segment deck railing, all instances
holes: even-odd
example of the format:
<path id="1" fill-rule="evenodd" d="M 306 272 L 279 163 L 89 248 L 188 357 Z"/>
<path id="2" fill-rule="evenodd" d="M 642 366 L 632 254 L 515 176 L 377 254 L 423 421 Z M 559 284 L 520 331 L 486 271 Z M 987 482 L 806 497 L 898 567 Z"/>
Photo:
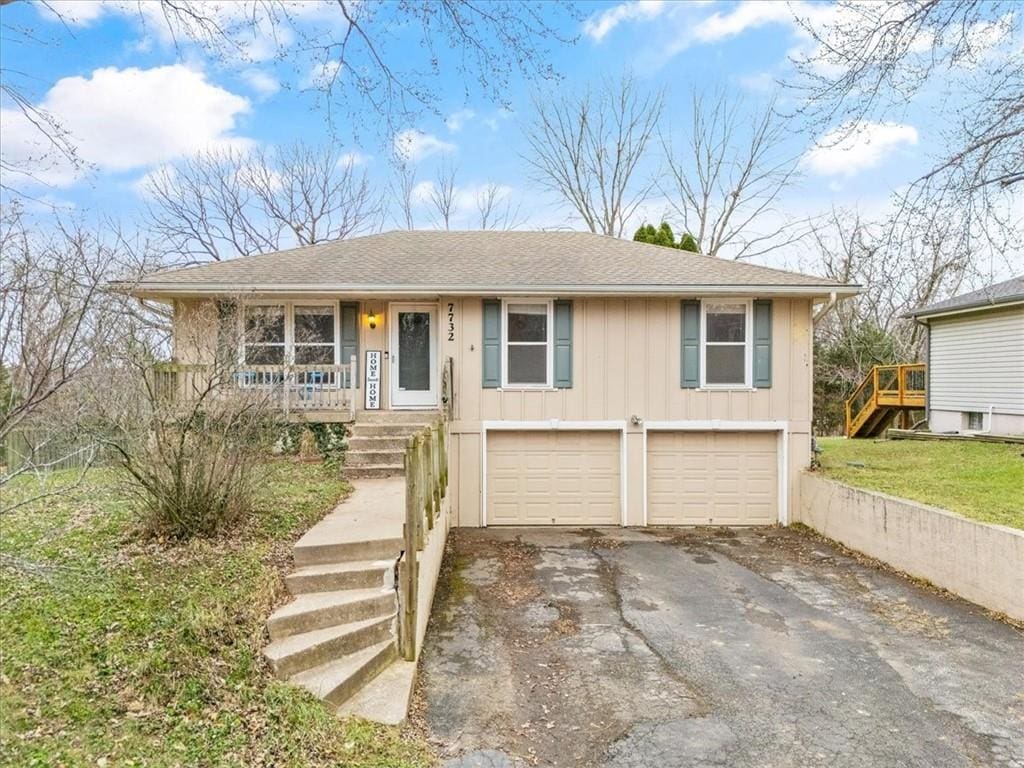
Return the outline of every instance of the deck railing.
<path id="1" fill-rule="evenodd" d="M 308 412 L 344 412 L 354 419 L 356 403 L 356 359 L 353 355 L 347 365 L 241 365 L 228 370 L 217 369 L 213 366 L 168 363 L 155 366 L 151 369 L 151 388 L 155 397 L 167 402 L 190 401 L 205 393 L 228 395 L 233 391 L 245 391 L 265 394 L 268 407 L 282 411 L 286 414 Z M 219 377 L 220 381 L 214 381 L 212 377 Z"/>
<path id="2" fill-rule="evenodd" d="M 420 431 L 408 440 L 405 455 L 405 469 L 406 491 L 405 500 L 406 518 L 403 526 L 404 552 L 399 572 L 399 650 L 405 660 L 416 660 L 420 603 L 420 555 L 441 514 L 448 487 L 447 422 L 441 421 Z"/>
<path id="3" fill-rule="evenodd" d="M 845 404 L 846 416 L 846 434 L 851 437 L 869 420 L 879 407 L 894 407 L 907 409 L 924 408 L 926 400 L 926 364 L 922 363 L 874 366 Z"/>

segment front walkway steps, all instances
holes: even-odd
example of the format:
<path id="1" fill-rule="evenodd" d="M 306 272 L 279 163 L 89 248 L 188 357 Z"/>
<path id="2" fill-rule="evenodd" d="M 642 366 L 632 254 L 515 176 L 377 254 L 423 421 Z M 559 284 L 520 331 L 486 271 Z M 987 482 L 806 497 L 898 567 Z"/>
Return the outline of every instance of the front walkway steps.
<path id="1" fill-rule="evenodd" d="M 441 417 L 437 411 L 410 411 L 360 411 L 356 420 L 350 429 L 345 458 L 345 475 L 352 479 L 404 476 L 404 456 L 407 439 L 425 427 L 436 422 Z"/>
<path id="2" fill-rule="evenodd" d="M 292 548 L 296 569 L 286 577 L 286 585 L 293 599 L 272 614 L 267 622 L 271 642 L 263 651 L 276 675 L 306 689 L 335 708 L 339 715 L 356 715 L 381 722 L 400 723 L 406 718 L 416 665 L 398 660 L 396 637 L 396 615 L 395 566 L 403 545 L 401 537 L 405 494 L 404 477 L 360 480 L 352 495 L 304 535 Z"/>

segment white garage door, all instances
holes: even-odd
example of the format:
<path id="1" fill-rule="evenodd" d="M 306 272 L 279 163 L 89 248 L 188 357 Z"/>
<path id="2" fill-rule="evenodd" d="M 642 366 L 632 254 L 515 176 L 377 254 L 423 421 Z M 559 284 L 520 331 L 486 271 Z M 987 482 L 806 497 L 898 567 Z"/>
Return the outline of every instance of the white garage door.
<path id="1" fill-rule="evenodd" d="M 590 431 L 525 431 L 519 432 L 489 431 L 487 435 L 487 525 L 620 525 L 620 434 L 616 432 Z"/>
<path id="2" fill-rule="evenodd" d="M 654 525 L 755 525 L 776 523 L 778 516 L 777 492 L 778 486 L 778 436 L 773 432 L 657 432 L 648 432 L 647 481 L 648 523 Z"/>

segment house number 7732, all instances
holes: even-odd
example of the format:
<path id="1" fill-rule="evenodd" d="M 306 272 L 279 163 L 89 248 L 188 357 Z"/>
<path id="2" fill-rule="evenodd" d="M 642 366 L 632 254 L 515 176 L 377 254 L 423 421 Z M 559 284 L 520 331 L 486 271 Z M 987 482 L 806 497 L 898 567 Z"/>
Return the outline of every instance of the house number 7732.
<path id="1" fill-rule="evenodd" d="M 454 303 L 449 302 L 447 305 L 447 339 L 450 343 L 455 341 L 455 320 Z"/>

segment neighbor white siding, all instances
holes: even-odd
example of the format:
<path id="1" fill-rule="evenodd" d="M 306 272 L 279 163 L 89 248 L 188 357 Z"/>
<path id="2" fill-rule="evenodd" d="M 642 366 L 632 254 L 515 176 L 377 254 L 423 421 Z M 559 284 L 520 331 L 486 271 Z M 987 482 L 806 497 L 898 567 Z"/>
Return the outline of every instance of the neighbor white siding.
<path id="1" fill-rule="evenodd" d="M 933 411 L 960 412 L 975 411 L 988 412 L 990 405 L 995 413 L 1024 415 L 1024 306 L 936 319 L 930 322 L 929 405 Z"/>

